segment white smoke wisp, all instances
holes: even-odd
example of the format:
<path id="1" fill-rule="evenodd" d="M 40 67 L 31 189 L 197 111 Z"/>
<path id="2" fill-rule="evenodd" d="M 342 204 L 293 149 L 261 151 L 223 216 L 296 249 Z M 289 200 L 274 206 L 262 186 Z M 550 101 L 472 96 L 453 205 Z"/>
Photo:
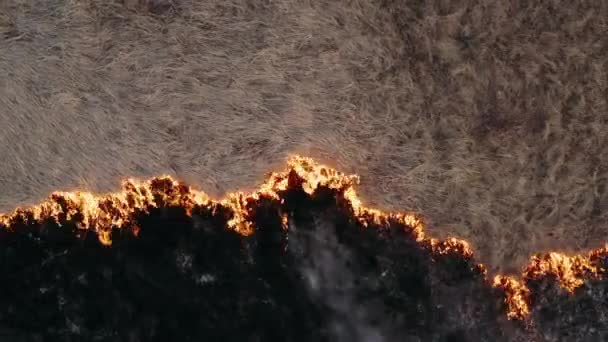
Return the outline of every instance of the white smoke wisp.
<path id="1" fill-rule="evenodd" d="M 330 324 L 335 341 L 346 342 L 384 342 L 389 341 L 380 327 L 376 327 L 371 324 L 370 310 L 364 305 L 357 303 L 355 296 L 357 275 L 353 271 L 348 262 L 351 254 L 347 247 L 339 242 L 330 223 L 315 219 L 314 231 L 298 229 L 290 220 L 289 234 L 289 248 L 292 253 L 298 254 L 297 260 L 302 260 L 300 265 L 303 278 L 308 284 L 309 295 L 325 304 L 334 312 Z"/>

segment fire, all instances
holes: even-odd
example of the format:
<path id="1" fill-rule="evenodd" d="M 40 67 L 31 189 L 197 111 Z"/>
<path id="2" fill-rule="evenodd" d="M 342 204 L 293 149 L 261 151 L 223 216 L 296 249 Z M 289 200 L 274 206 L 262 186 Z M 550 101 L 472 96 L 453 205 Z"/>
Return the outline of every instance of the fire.
<path id="1" fill-rule="evenodd" d="M 525 279 L 535 279 L 548 274 L 556 276 L 561 288 L 572 294 L 579 287 L 584 284 L 584 279 L 593 278 L 599 278 L 606 270 L 600 266 L 593 263 L 591 255 L 599 251 L 595 251 L 586 256 L 581 255 L 569 256 L 553 252 L 542 256 L 538 255 L 533 256 L 529 264 L 524 273 Z"/>
<path id="2" fill-rule="evenodd" d="M 530 312 L 529 305 L 529 300 L 530 290 L 520 281 L 513 278 L 501 275 L 496 275 L 493 280 L 493 286 L 504 290 L 506 296 L 505 301 L 507 305 L 507 315 L 509 319 L 516 319 L 520 320 L 526 318 Z"/>
<path id="3" fill-rule="evenodd" d="M 244 235 L 252 234 L 255 228 L 249 217 L 248 204 L 263 197 L 279 200 L 283 204 L 280 193 L 289 188 L 289 175 L 294 172 L 302 181 L 302 190 L 311 195 L 321 186 L 336 190 L 350 203 L 355 217 L 363 227 L 384 226 L 392 222 L 408 228 L 418 242 L 427 246 L 437 255 L 457 254 L 472 260 L 473 252 L 468 242 L 453 237 L 442 241 L 425 237 L 424 225 L 419 216 L 409 213 L 396 213 L 365 207 L 353 187 L 360 181 L 358 175 L 346 175 L 330 167 L 317 163 L 312 159 L 300 156 L 294 156 L 289 159 L 285 170 L 271 173 L 258 190 L 252 193 L 237 192 L 226 195 L 224 199 L 214 200 L 203 192 L 194 189 L 165 175 L 145 181 L 130 179 L 123 181 L 121 192 L 98 195 L 83 191 L 68 192 L 54 192 L 41 204 L 24 209 L 20 208 L 9 214 L 0 214 L 0 225 L 11 232 L 17 222 L 40 222 L 51 219 L 60 224 L 67 221 L 75 222 L 78 228 L 95 231 L 100 242 L 108 247 L 112 244 L 111 233 L 113 228 L 130 228 L 136 237 L 141 229 L 132 221 L 136 213 L 147 213 L 150 209 L 166 206 L 181 206 L 189 216 L 195 207 L 203 207 L 212 211 L 219 207 L 228 209 L 232 216 L 227 222 L 228 228 Z M 608 246 L 585 255 L 569 256 L 554 252 L 533 256 L 520 277 L 496 275 L 490 283 L 494 287 L 503 291 L 508 319 L 525 320 L 531 312 L 530 291 L 527 285 L 529 281 L 552 276 L 567 293 L 572 294 L 588 279 L 601 279 L 606 271 L 602 263 L 608 252 Z M 288 215 L 282 212 L 281 221 L 283 229 L 288 229 Z M 487 271 L 481 263 L 475 266 L 485 276 Z"/>
<path id="4" fill-rule="evenodd" d="M 100 242 L 106 245 L 111 245 L 110 234 L 112 227 L 125 227 L 133 224 L 130 220 L 134 213 L 141 211 L 146 212 L 151 208 L 163 205 L 179 205 L 189 211 L 196 205 L 210 205 L 212 202 L 206 194 L 193 190 L 167 176 L 161 176 L 144 182 L 132 179 L 128 179 L 122 183 L 123 192 L 98 195 L 80 191 L 72 192 L 53 192 L 47 200 L 40 204 L 26 209 L 17 209 L 11 214 L 0 215 L 0 224 L 10 229 L 15 221 L 21 218 L 31 217 L 38 222 L 51 219 L 61 224 L 59 218 L 64 217 L 66 221 L 73 221 L 81 229 L 90 229 L 97 232 Z"/>
<path id="5" fill-rule="evenodd" d="M 530 291 L 525 282 L 542 279 L 548 277 L 553 277 L 564 291 L 569 294 L 574 294 L 576 290 L 584 284 L 585 280 L 594 279 L 602 279 L 607 270 L 603 267 L 603 259 L 608 256 L 608 246 L 590 252 L 585 255 L 577 255 L 569 256 L 561 253 L 551 252 L 544 254 L 537 254 L 532 257 L 522 273 L 521 278 L 523 282 L 513 277 L 499 275 L 495 276 L 493 284 L 495 287 L 502 288 L 505 292 L 505 302 L 508 308 L 507 314 L 509 318 L 516 319 L 524 319 L 530 312 Z"/>
<path id="6" fill-rule="evenodd" d="M 157 208 L 161 206 L 176 205 L 185 208 L 189 215 L 195 206 L 212 208 L 215 204 L 230 209 L 233 217 L 227 222 L 229 227 L 244 235 L 250 235 L 253 231 L 252 223 L 248 220 L 247 202 L 259 200 L 263 196 L 279 199 L 278 192 L 287 190 L 289 173 L 293 171 L 304 181 L 301 188 L 310 195 L 320 186 L 343 191 L 345 198 L 351 202 L 354 210 L 362 223 L 366 224 L 368 219 L 377 223 L 390 217 L 411 227 L 417 232 L 422 233 L 422 226 L 418 219 L 411 215 L 395 214 L 387 215 L 377 210 L 363 207 L 352 186 L 358 182 L 358 175 L 346 175 L 336 170 L 317 163 L 312 159 L 294 155 L 288 162 L 288 168 L 281 172 L 273 172 L 257 191 L 250 194 L 240 192 L 230 193 L 222 200 L 213 200 L 205 193 L 191 188 L 165 175 L 146 181 L 128 179 L 122 183 L 122 192 L 98 195 L 87 192 L 54 192 L 41 204 L 25 209 L 17 209 L 11 214 L 0 215 L 0 224 L 10 229 L 16 220 L 30 216 L 37 222 L 52 219 L 59 223 L 59 218 L 63 216 L 66 221 L 74 221 L 80 229 L 90 229 L 98 232 L 99 240 L 105 245 L 111 245 L 110 233 L 113 227 L 133 226 L 131 219 L 136 212 L 146 212 L 151 208 Z"/>
<path id="7" fill-rule="evenodd" d="M 472 258 L 473 252 L 468 242 L 454 238 L 449 238 L 443 241 L 432 238 L 430 240 L 430 244 L 433 251 L 434 252 L 441 255 L 446 255 L 450 253 L 457 253 L 467 258 Z M 479 267 L 484 267 L 480 263 Z"/>

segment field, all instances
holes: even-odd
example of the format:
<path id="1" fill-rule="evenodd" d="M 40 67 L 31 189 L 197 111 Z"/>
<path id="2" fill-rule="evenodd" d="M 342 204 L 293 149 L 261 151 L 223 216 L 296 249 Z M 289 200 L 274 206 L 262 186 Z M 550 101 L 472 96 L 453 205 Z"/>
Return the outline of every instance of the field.
<path id="1" fill-rule="evenodd" d="M 123 178 L 170 174 L 218 197 L 229 191 L 256 189 L 267 172 L 283 167 L 287 157 L 297 152 L 361 177 L 360 194 L 368 205 L 389 210 L 420 212 L 425 218 L 429 233 L 438 237 L 455 236 L 469 241 L 479 258 L 491 271 L 516 272 L 534 252 L 552 250 L 574 252 L 602 246 L 606 238 L 608 195 L 608 3 L 601 1 L 406 1 L 386 0 L 318 1 L 284 0 L 135 1 L 65 0 L 0 0 L 0 212 L 42 201 L 52 190 L 84 189 L 97 192 L 117 190 Z"/>

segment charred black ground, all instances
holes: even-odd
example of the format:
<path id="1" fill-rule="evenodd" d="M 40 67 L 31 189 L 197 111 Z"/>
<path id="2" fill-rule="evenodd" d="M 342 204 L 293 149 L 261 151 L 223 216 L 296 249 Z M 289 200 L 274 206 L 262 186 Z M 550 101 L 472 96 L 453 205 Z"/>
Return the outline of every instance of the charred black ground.
<path id="1" fill-rule="evenodd" d="M 0 226 L 0 341 L 402 341 L 574 341 L 606 339 L 606 281 L 587 282 L 572 296 L 565 295 L 551 278 L 531 285 L 535 306 L 528 322 L 507 321 L 502 291 L 490 287 L 476 261 L 458 252 L 435 254 L 427 244 L 417 242 L 406 227 L 393 223 L 380 227 L 362 227 L 353 214 L 351 206 L 338 191 L 320 186 L 311 196 L 303 191 L 296 178 L 291 177 L 289 190 L 279 194 L 281 199 L 263 198 L 251 204 L 249 218 L 257 229 L 252 236 L 243 236 L 226 228 L 231 213 L 220 205 L 210 208 L 198 207 L 189 215 L 180 207 L 161 206 L 135 215 L 138 231 L 128 228 L 114 229 L 112 247 L 102 246 L 94 232 L 78 230 L 74 224 L 63 220 L 40 223 L 17 222 L 11 232 Z M 289 218 L 288 230 L 281 222 L 285 214 Z"/>

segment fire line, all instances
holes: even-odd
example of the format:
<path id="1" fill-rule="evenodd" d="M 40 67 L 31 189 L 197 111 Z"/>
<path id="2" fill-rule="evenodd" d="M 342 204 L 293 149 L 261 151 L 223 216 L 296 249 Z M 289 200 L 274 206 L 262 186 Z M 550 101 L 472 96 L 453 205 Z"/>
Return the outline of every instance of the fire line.
<path id="1" fill-rule="evenodd" d="M 43 203 L 27 208 L 19 208 L 8 214 L 0 214 L 0 227 L 12 232 L 16 222 L 41 222 L 50 219 L 60 223 L 60 219 L 76 222 L 78 228 L 95 231 L 101 243 L 107 246 L 112 246 L 111 233 L 114 227 L 122 228 L 129 227 L 136 237 L 139 229 L 131 219 L 136 212 L 145 212 L 162 204 L 183 207 L 189 215 L 196 206 L 214 208 L 219 206 L 230 209 L 232 217 L 228 222 L 228 227 L 243 235 L 250 235 L 254 229 L 253 224 L 248 219 L 247 204 L 264 196 L 280 200 L 279 193 L 288 189 L 289 174 L 294 172 L 303 180 L 302 189 L 310 195 L 321 186 L 339 190 L 351 206 L 356 218 L 364 228 L 372 225 L 381 226 L 390 221 L 399 223 L 411 231 L 417 242 L 428 245 L 437 254 L 457 253 L 468 259 L 473 258 L 473 252 L 467 241 L 451 238 L 442 241 L 426 237 L 422 220 L 415 214 L 382 211 L 364 206 L 353 187 L 360 181 L 358 175 L 347 175 L 332 168 L 318 163 L 312 159 L 296 155 L 289 158 L 286 169 L 279 172 L 272 172 L 257 191 L 250 193 L 236 192 L 228 194 L 222 200 L 214 200 L 207 195 L 165 175 L 145 181 L 129 179 L 122 182 L 122 191 L 101 195 L 81 191 L 67 192 L 53 192 Z M 552 275 L 566 293 L 572 294 L 588 279 L 601 279 L 606 271 L 602 263 L 608 252 L 608 246 L 585 254 L 570 256 L 554 252 L 533 255 L 520 276 L 495 275 L 492 279 L 487 278 L 485 267 L 481 264 L 477 265 L 490 285 L 503 291 L 508 319 L 527 320 L 531 310 L 531 291 L 526 283 Z M 287 229 L 288 216 L 282 216 L 283 227 Z"/>

